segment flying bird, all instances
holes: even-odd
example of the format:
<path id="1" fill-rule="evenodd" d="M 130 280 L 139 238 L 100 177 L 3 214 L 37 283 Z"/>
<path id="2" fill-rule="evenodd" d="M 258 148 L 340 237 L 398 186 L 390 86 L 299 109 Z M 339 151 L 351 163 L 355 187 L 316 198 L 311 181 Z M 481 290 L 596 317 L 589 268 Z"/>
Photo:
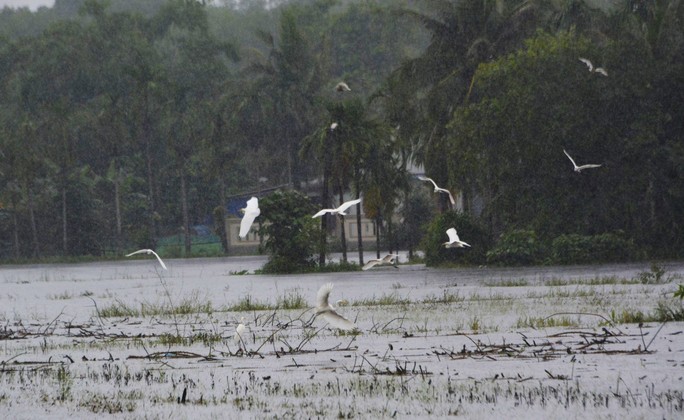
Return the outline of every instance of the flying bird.
<path id="1" fill-rule="evenodd" d="M 330 126 L 330 130 L 332 131 L 336 129 L 338 127 L 338 123 L 337 122 L 333 122 Z"/>
<path id="2" fill-rule="evenodd" d="M 579 166 L 576 164 L 572 157 L 568 154 L 566 150 L 564 148 L 563 152 L 564 151 L 565 155 L 569 158 L 573 165 L 574 169 L 575 172 L 580 173 L 582 170 L 592 168 L 597 168 L 603 166 L 600 164 L 587 164 Z"/>
<path id="3" fill-rule="evenodd" d="M 363 271 L 365 271 L 376 266 L 381 265 L 393 264 L 393 260 L 399 256 L 396 254 L 387 254 L 386 256 L 381 259 L 370 259 L 362 268 Z"/>
<path id="4" fill-rule="evenodd" d="M 143 253 L 147 254 L 151 254 L 155 256 L 161 265 L 163 269 L 167 270 L 167 268 L 164 262 L 163 261 L 156 252 L 151 249 L 143 249 L 136 251 L 126 255 L 126 257 L 129 257 L 134 255 Z"/>
<path id="5" fill-rule="evenodd" d="M 593 72 L 601 74 L 605 76 L 609 76 L 607 72 L 604 68 L 600 67 L 594 68 L 594 67 L 591 61 L 585 58 L 584 58 L 579 57 L 579 61 L 583 62 L 588 68 L 589 72 Z"/>
<path id="6" fill-rule="evenodd" d="M 317 298 L 316 316 L 322 315 L 329 324 L 336 328 L 347 330 L 351 330 L 357 327 L 355 324 L 337 313 L 334 308 L 329 302 L 329 296 L 333 287 L 333 283 L 326 283 L 318 289 Z"/>
<path id="7" fill-rule="evenodd" d="M 260 216 L 260 210 L 258 206 L 258 198 L 254 197 L 248 200 L 245 208 L 240 210 L 244 212 L 242 220 L 241 219 L 239 234 L 240 238 L 245 238 L 247 235 L 256 217 Z"/>
<path id="8" fill-rule="evenodd" d="M 344 82 L 340 82 L 336 85 L 335 89 L 338 93 L 339 92 L 351 91 L 351 90 L 348 85 Z"/>
<path id="9" fill-rule="evenodd" d="M 459 237 L 455 228 L 449 228 L 446 232 L 450 240 L 442 244 L 447 248 L 456 248 L 471 247 L 468 243 L 461 241 Z"/>
<path id="10" fill-rule="evenodd" d="M 319 211 L 319 212 L 312 216 L 312 218 L 320 217 L 327 213 L 336 214 L 342 215 L 342 216 L 346 215 L 345 210 L 352 206 L 361 202 L 361 199 L 356 199 L 345 202 L 337 208 L 333 209 L 324 209 Z"/>
<path id="11" fill-rule="evenodd" d="M 418 179 L 422 181 L 427 181 L 431 182 L 434 186 L 434 192 L 439 192 L 448 194 L 451 204 L 454 205 L 456 204 L 453 196 L 449 190 L 442 188 L 438 187 L 434 180 L 430 178 L 423 176 L 418 176 Z"/>

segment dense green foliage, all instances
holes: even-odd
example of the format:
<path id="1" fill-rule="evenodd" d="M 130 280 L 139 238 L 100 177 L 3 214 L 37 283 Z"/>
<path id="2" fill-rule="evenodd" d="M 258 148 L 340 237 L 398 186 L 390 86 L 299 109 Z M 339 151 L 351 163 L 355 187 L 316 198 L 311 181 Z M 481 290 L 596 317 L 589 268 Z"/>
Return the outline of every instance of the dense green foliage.
<path id="1" fill-rule="evenodd" d="M 544 247 L 534 231 L 530 230 L 515 230 L 501 235 L 494 248 L 487 252 L 487 260 L 489 264 L 502 265 L 531 265 L 543 262 L 544 251 Z"/>
<path id="2" fill-rule="evenodd" d="M 576 263 L 629 261 L 638 257 L 637 251 L 634 244 L 631 240 L 625 239 L 622 235 L 611 233 L 603 233 L 605 234 L 587 236 L 583 235 L 573 234 L 562 235 L 554 239 L 551 245 L 551 254 L 552 262 L 557 263 Z"/>
<path id="3" fill-rule="evenodd" d="M 319 234 L 316 221 L 310 216 L 316 211 L 307 196 L 296 191 L 290 191 L 282 192 L 278 191 L 271 194 L 260 201 L 261 219 L 263 226 L 259 229 L 259 233 L 265 236 L 264 248 L 271 255 L 268 263 L 263 267 L 262 272 L 267 273 L 289 273 L 305 271 L 313 266 L 313 256 L 316 250 L 316 239 Z"/>
<path id="4" fill-rule="evenodd" d="M 349 196 L 362 196 L 364 214 L 375 222 L 386 247 L 414 247 L 421 237 L 428 265 L 446 262 L 516 264 L 683 257 L 684 253 L 684 118 L 684 1 L 576 0 L 455 0 L 395 1 L 289 0 L 269 8 L 264 1 L 124 0 L 57 0 L 55 6 L 37 11 L 2 9 L 0 19 L 0 258 L 121 254 L 126 248 L 158 246 L 161 238 L 182 235 L 182 255 L 191 255 L 193 225 L 211 225 L 215 208 L 224 207 L 229 197 L 269 187 L 306 191 L 327 207 Z M 426 174 L 461 197 L 464 213 L 446 212 L 450 207 L 443 194 L 426 199 L 411 190 L 425 185 L 409 182 L 408 168 L 421 165 Z M 474 247 L 465 250 L 440 248 L 451 225 Z M 574 173 L 564 149 L 580 163 L 600 163 L 602 167 Z M 324 260 L 327 226 L 323 218 L 320 235 L 312 239 Z M 581 56 L 606 69 L 608 76 L 588 71 Z M 336 92 L 334 87 L 343 79 L 352 91 Z M 221 223 L 215 223 L 223 244 L 227 243 Z M 442 214 L 423 227 L 433 210 Z"/>

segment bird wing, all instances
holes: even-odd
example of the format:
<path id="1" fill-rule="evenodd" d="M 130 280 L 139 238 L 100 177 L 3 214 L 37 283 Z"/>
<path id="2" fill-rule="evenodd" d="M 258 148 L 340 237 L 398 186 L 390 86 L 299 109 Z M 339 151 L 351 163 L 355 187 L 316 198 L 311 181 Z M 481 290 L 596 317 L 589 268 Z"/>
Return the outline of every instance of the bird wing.
<path id="1" fill-rule="evenodd" d="M 155 251 L 151 250 L 149 250 L 157 259 L 161 265 L 163 269 L 167 270 L 167 268 L 164 262 L 163 261 Z"/>
<path id="2" fill-rule="evenodd" d="M 455 200 L 453 196 L 449 190 L 443 188 L 437 187 L 437 191 L 445 193 L 449 195 L 449 198 L 452 205 L 456 205 Z"/>
<path id="3" fill-rule="evenodd" d="M 387 254 L 382 260 L 383 263 L 391 263 L 394 258 L 398 257 L 398 255 L 396 254 Z"/>
<path id="4" fill-rule="evenodd" d="M 590 72 L 593 71 L 593 65 L 590 60 L 589 60 L 585 58 L 579 58 L 579 60 L 585 64 L 588 68 Z"/>
<path id="5" fill-rule="evenodd" d="M 245 212 L 249 212 L 260 211 L 258 205 L 258 198 L 254 197 L 252 197 L 247 201 L 246 205 Z"/>
<path id="6" fill-rule="evenodd" d="M 365 271 L 371 268 L 372 268 L 382 262 L 382 260 L 374 259 L 370 259 L 362 268 L 362 270 Z"/>
<path id="7" fill-rule="evenodd" d="M 600 67 L 599 67 L 594 70 L 597 73 L 601 74 L 605 76 L 609 76 L 608 75 L 607 71 L 604 68 Z"/>
<path id="8" fill-rule="evenodd" d="M 446 231 L 446 232 L 449 238 L 449 243 L 459 242 L 459 238 L 457 232 L 455 228 L 451 228 Z"/>
<path id="9" fill-rule="evenodd" d="M 423 176 L 418 176 L 418 179 L 422 181 L 428 181 L 432 183 L 433 184 L 435 188 L 439 188 L 435 182 L 431 178 Z"/>
<path id="10" fill-rule="evenodd" d="M 577 166 L 575 162 L 571 156 L 569 155 L 565 149 L 563 149 L 563 151 L 568 158 L 569 158 L 572 163 L 574 168 L 577 168 Z"/>
<path id="11" fill-rule="evenodd" d="M 317 310 L 324 310 L 330 308 L 329 301 L 329 296 L 333 288 L 333 283 L 326 283 L 320 287 L 317 293 Z"/>
<path id="12" fill-rule="evenodd" d="M 468 243 L 462 241 L 458 241 L 464 246 L 471 247 Z"/>
<path id="13" fill-rule="evenodd" d="M 251 199 L 247 201 L 247 205 L 244 211 L 244 215 L 241 221 L 239 235 L 241 238 L 245 238 L 249 231 L 256 217 L 260 216 L 260 210 L 258 206 L 258 200 L 256 197 L 252 197 Z"/>
<path id="14" fill-rule="evenodd" d="M 357 204 L 361 202 L 361 199 L 354 199 L 356 200 L 352 200 L 345 202 L 336 209 L 338 211 L 336 212 L 342 213 L 347 209 L 352 206 Z"/>
<path id="15" fill-rule="evenodd" d="M 241 220 L 239 234 L 240 238 L 245 238 L 247 235 L 255 219 L 258 215 L 259 214 L 249 213 L 245 212 L 245 214 Z"/>
<path id="16" fill-rule="evenodd" d="M 339 91 L 351 91 L 351 90 L 348 85 L 344 82 L 339 82 L 336 86 L 336 90 Z"/>
<path id="17" fill-rule="evenodd" d="M 156 252 L 151 249 L 142 249 L 133 252 L 126 255 L 126 257 L 129 257 L 134 255 L 143 253 L 148 254 L 153 254 L 157 259 L 161 265 L 163 269 L 167 270 L 167 268 L 164 262 L 163 261 Z"/>
<path id="18" fill-rule="evenodd" d="M 148 254 L 152 253 L 152 250 L 150 249 L 142 249 L 135 251 L 124 256 L 129 257 L 138 254 L 143 253 Z"/>
<path id="19" fill-rule="evenodd" d="M 333 213 L 337 211 L 334 209 L 322 209 L 324 210 L 320 210 L 319 212 L 312 216 L 312 218 L 316 218 L 322 216 L 327 213 Z"/>
<path id="20" fill-rule="evenodd" d="M 347 330 L 351 330 L 357 327 L 356 325 L 333 310 L 328 310 L 320 314 L 327 320 L 329 324 L 336 328 Z"/>
<path id="21" fill-rule="evenodd" d="M 592 168 L 597 168 L 603 166 L 600 164 L 586 164 L 581 166 L 580 167 L 579 165 L 578 170 L 582 170 Z"/>

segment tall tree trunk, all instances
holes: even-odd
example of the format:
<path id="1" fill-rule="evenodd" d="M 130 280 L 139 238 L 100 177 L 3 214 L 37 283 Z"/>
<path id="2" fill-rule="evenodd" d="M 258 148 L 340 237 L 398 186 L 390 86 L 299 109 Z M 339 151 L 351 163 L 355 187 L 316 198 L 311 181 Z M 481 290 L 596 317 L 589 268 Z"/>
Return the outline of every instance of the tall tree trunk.
<path id="1" fill-rule="evenodd" d="M 12 200 L 12 213 L 13 231 L 14 253 L 14 259 L 18 259 L 20 255 L 20 250 L 19 233 L 17 213 L 17 206 L 15 200 Z"/>
<path id="2" fill-rule="evenodd" d="M 346 234 L 345 229 L 344 216 L 339 215 L 340 224 L 340 228 L 342 251 L 342 261 L 347 263 L 347 253 Z M 343 191 L 340 185 L 339 196 L 340 204 L 344 203 Z"/>
<path id="3" fill-rule="evenodd" d="M 363 247 L 363 240 L 362 235 L 363 231 L 362 227 L 361 206 L 360 203 L 356 205 L 357 209 L 356 219 L 357 223 L 358 250 L 359 260 L 359 265 L 364 266 Z M 357 196 L 358 199 L 358 193 Z"/>
<path id="4" fill-rule="evenodd" d="M 380 240 L 381 222 L 381 218 L 379 214 L 376 217 L 376 253 L 378 260 L 380 257 Z"/>
<path id="5" fill-rule="evenodd" d="M 115 213 L 116 228 L 115 248 L 115 254 L 119 256 L 122 246 L 122 217 L 121 210 L 120 187 L 120 179 L 119 168 L 115 169 L 114 186 Z"/>
<path id="6" fill-rule="evenodd" d="M 28 207 L 32 238 L 32 255 L 34 258 L 38 257 L 40 253 L 36 223 L 34 207 L 35 207 L 33 191 L 30 185 L 27 187 L 28 199 Z"/>
<path id="7" fill-rule="evenodd" d="M 393 252 L 397 250 L 396 249 L 394 242 L 393 233 L 393 226 L 392 219 L 390 216 L 388 219 L 387 225 L 388 241 L 389 253 L 395 253 Z"/>
<path id="8" fill-rule="evenodd" d="M 330 208 L 330 198 L 329 185 L 330 169 L 329 167 L 330 163 L 329 154 L 326 154 L 324 167 L 321 196 L 321 208 Z M 327 237 L 328 231 L 328 215 L 324 214 L 321 218 L 321 225 L 319 257 L 319 266 L 321 267 L 325 266 L 326 260 Z"/>
<path id="9" fill-rule="evenodd" d="M 221 201 L 220 208 L 221 209 L 219 217 L 221 220 L 216 221 L 221 225 L 218 228 L 221 238 L 221 245 L 224 254 L 228 255 L 228 236 L 230 232 L 228 230 L 228 226 L 226 222 L 226 214 L 225 210 L 226 206 L 226 183 L 222 176 L 219 176 L 219 200 Z"/>
<path id="10" fill-rule="evenodd" d="M 189 217 L 188 202 L 187 194 L 186 177 L 185 173 L 184 168 L 181 167 L 180 172 L 181 187 L 182 215 L 183 225 L 184 245 L 185 257 L 190 257 L 191 251 L 191 237 Z"/>
<path id="11" fill-rule="evenodd" d="M 362 225 L 361 223 L 362 219 L 361 215 L 362 207 L 360 202 L 356 206 L 357 235 L 358 245 L 359 265 L 364 266 L 363 250 Z M 360 184 L 358 172 L 358 169 L 355 168 L 355 179 L 356 199 L 360 199 Z"/>
<path id="12" fill-rule="evenodd" d="M 68 237 L 67 214 L 67 194 L 66 179 L 63 179 L 63 182 L 61 194 L 62 202 L 61 201 L 62 213 L 62 251 L 65 256 L 68 254 Z"/>

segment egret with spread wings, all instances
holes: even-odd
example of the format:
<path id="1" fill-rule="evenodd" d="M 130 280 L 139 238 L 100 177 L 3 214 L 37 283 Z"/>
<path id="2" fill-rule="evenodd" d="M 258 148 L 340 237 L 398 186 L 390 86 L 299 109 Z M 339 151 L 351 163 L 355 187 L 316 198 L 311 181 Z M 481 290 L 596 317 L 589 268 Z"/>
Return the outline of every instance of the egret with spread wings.
<path id="1" fill-rule="evenodd" d="M 331 325 L 336 328 L 347 330 L 351 330 L 357 327 L 356 325 L 336 312 L 334 307 L 329 302 L 329 296 L 333 288 L 333 283 L 326 283 L 318 289 L 317 297 L 316 316 L 322 316 Z"/>
<path id="2" fill-rule="evenodd" d="M 354 199 L 356 200 L 351 200 L 344 203 L 338 207 L 334 209 L 324 209 L 319 211 L 319 212 L 312 216 L 312 218 L 316 218 L 322 216 L 327 213 L 336 214 L 342 215 L 342 216 L 346 215 L 345 211 L 350 207 L 357 204 L 361 202 L 361 199 Z"/>
<path id="3" fill-rule="evenodd" d="M 156 252 L 151 249 L 143 249 L 136 251 L 126 255 L 126 257 L 129 257 L 137 254 L 141 254 L 141 253 L 154 255 L 157 259 L 161 265 L 163 269 L 167 270 L 167 268 L 164 262 L 163 261 Z"/>
<path id="4" fill-rule="evenodd" d="M 577 165 L 572 157 L 571 157 L 564 148 L 564 150 L 563 150 L 565 154 L 569 159 L 572 162 L 574 169 L 575 172 L 580 173 L 582 170 L 592 168 L 597 168 L 603 166 L 600 164 L 587 164 L 579 166 Z"/>
<path id="5" fill-rule="evenodd" d="M 393 260 L 399 256 L 396 254 L 388 254 L 381 259 L 370 259 L 361 269 L 365 271 L 369 269 L 379 265 L 384 265 L 393 264 Z"/>
<path id="6" fill-rule="evenodd" d="M 422 181 L 427 181 L 431 182 L 434 186 L 434 192 L 437 192 L 444 193 L 448 194 L 451 204 L 454 205 L 456 204 L 453 196 L 449 190 L 439 187 L 435 182 L 435 181 L 428 177 L 422 176 L 418 176 L 418 179 Z"/>
<path id="7" fill-rule="evenodd" d="M 455 228 L 449 228 L 446 232 L 450 240 L 442 244 L 447 248 L 458 248 L 471 247 L 468 243 L 461 241 L 459 237 Z"/>

